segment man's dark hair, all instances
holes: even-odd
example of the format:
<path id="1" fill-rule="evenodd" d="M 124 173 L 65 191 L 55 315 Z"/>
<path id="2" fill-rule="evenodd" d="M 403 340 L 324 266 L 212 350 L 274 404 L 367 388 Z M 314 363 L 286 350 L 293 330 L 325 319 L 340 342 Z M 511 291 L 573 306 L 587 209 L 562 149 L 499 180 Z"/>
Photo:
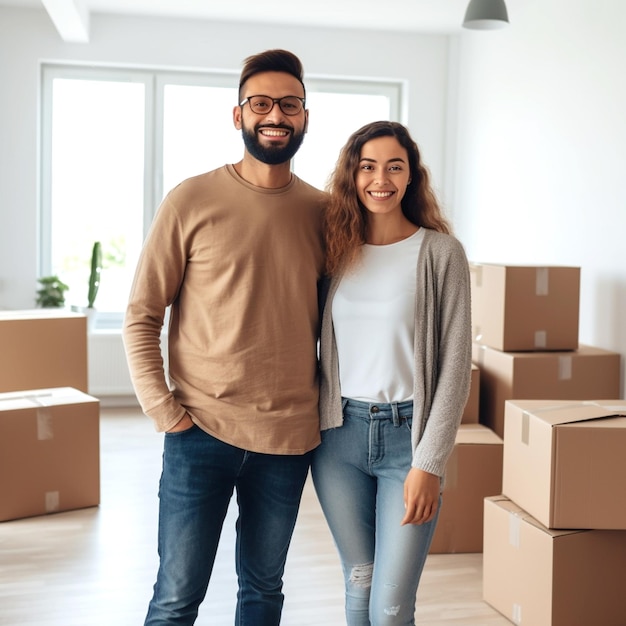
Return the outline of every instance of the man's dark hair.
<path id="1" fill-rule="evenodd" d="M 288 51 L 280 49 L 273 49 L 247 57 L 244 61 L 244 65 L 240 76 L 239 87 L 239 99 L 241 102 L 242 94 L 242 90 L 247 80 L 254 75 L 263 72 L 282 72 L 290 74 L 298 80 L 302 85 L 304 90 L 303 73 L 303 67 L 301 62 L 297 56 Z"/>

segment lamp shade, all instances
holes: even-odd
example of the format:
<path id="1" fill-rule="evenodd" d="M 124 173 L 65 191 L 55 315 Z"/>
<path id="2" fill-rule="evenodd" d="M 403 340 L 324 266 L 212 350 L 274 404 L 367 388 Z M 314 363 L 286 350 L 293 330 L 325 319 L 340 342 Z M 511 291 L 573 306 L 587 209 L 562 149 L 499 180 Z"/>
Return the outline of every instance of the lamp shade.
<path id="1" fill-rule="evenodd" d="M 509 22 L 507 9 L 504 0 L 470 0 L 463 23 L 463 27 L 470 29 L 481 30 L 489 30 L 498 29 L 507 26 Z"/>

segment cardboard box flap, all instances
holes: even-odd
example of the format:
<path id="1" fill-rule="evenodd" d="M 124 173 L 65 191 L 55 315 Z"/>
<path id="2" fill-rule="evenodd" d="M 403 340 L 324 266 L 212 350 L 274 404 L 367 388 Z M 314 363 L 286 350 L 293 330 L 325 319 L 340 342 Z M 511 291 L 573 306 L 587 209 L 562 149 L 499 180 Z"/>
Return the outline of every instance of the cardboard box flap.
<path id="1" fill-rule="evenodd" d="M 504 495 L 499 496 L 489 497 L 484 499 L 492 502 L 509 514 L 509 519 L 510 533 L 513 533 L 521 521 L 530 525 L 553 538 L 569 535 L 586 531 L 582 529 L 549 529 L 542 524 L 514 502 Z"/>
<path id="2" fill-rule="evenodd" d="M 512 403 L 525 413 L 530 414 L 553 426 L 605 418 L 626 417 L 626 403 L 622 400 L 603 400 L 573 401 L 566 404 L 556 399 L 552 405 L 549 400 L 507 400 L 505 404 Z"/>
<path id="3" fill-rule="evenodd" d="M 39 405 L 31 399 L 21 396 L 16 397 L 7 398 L 3 397 L 0 397 L 0 411 L 8 411 L 35 408 Z"/>
<path id="4" fill-rule="evenodd" d="M 78 404 L 95 400 L 92 396 L 73 388 L 67 387 L 60 387 L 58 388 L 36 390 L 29 392 L 26 396 L 39 404 L 39 406 L 52 406 L 72 404 Z"/>
<path id="5" fill-rule="evenodd" d="M 68 404 L 77 404 L 92 401 L 96 399 L 72 387 L 59 387 L 57 388 L 28 390 L 13 392 L 7 392 L 0 394 L 0 410 L 7 410 L 19 408 L 47 407 Z"/>

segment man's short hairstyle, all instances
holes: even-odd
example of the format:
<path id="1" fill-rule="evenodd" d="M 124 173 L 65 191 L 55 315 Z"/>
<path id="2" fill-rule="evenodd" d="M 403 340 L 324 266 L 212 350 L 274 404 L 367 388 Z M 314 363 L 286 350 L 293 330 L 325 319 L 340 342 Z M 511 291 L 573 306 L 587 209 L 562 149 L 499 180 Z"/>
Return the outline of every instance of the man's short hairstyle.
<path id="1" fill-rule="evenodd" d="M 291 52 L 280 49 L 273 49 L 247 57 L 244 61 L 244 65 L 240 76 L 239 87 L 239 100 L 241 101 L 243 88 L 247 80 L 256 74 L 264 72 L 283 72 L 291 75 L 299 81 L 305 90 L 303 79 L 303 67 L 299 58 Z"/>

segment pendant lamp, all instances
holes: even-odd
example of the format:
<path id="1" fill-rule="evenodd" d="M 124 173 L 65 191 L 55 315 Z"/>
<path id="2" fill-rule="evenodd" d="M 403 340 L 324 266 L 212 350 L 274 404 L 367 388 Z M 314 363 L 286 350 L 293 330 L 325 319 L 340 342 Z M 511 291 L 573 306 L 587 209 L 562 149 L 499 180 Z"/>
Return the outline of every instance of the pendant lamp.
<path id="1" fill-rule="evenodd" d="M 470 0 L 463 23 L 463 27 L 476 30 L 490 30 L 502 28 L 509 24 L 507 8 L 503 0 Z"/>

